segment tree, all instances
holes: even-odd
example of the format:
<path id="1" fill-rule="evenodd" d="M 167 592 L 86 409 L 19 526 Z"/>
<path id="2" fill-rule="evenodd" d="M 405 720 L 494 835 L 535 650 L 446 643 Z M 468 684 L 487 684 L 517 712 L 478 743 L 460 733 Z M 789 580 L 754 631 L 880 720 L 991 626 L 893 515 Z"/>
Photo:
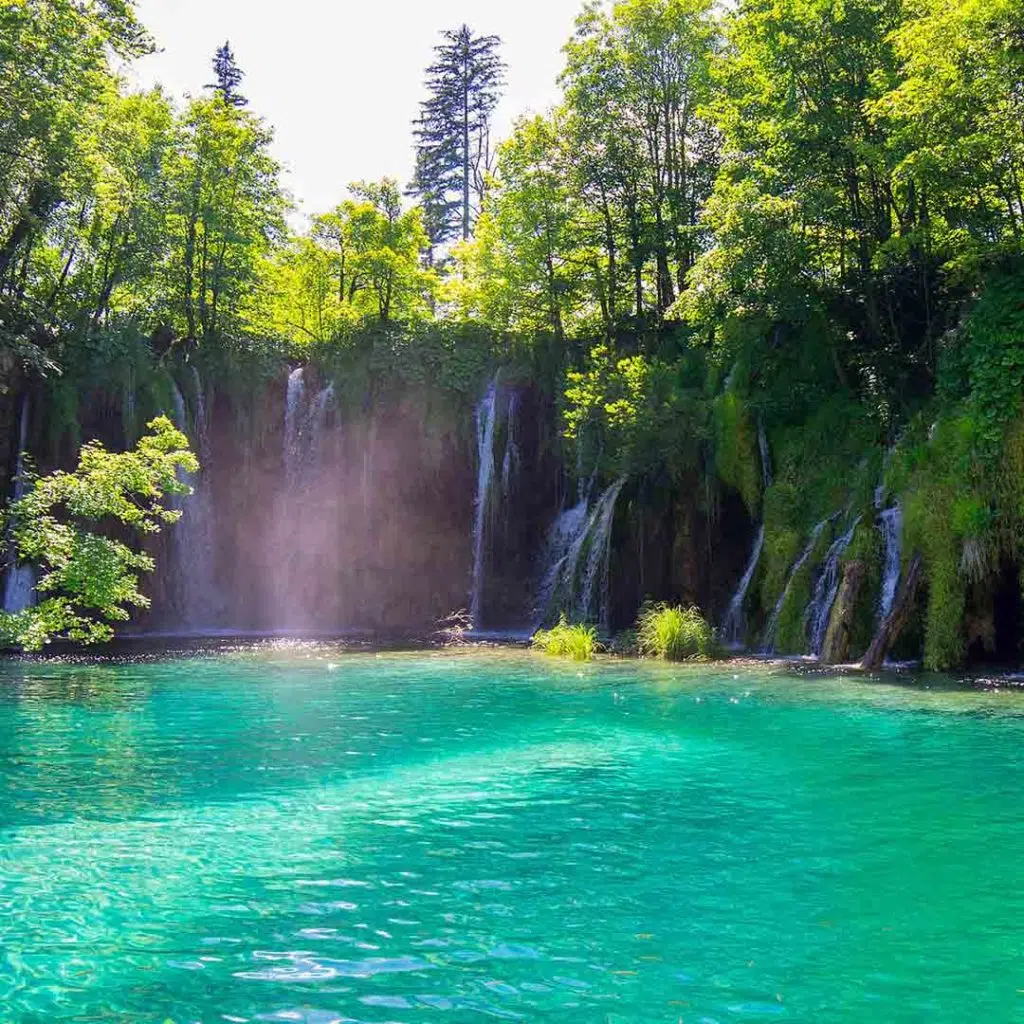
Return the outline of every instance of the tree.
<path id="1" fill-rule="evenodd" d="M 577 193 L 586 201 L 595 235 L 606 252 L 603 286 L 607 322 L 613 321 L 619 305 L 620 251 L 628 257 L 634 313 L 640 317 L 650 294 L 657 312 L 663 315 L 681 289 L 703 245 L 700 218 L 718 167 L 718 137 L 703 111 L 711 96 L 711 63 L 716 50 L 718 30 L 709 0 L 622 0 L 609 12 L 590 4 L 579 17 L 573 39 L 566 46 L 567 64 L 561 80 L 566 92 L 567 127 L 575 140 L 569 149 Z M 648 280 L 648 262 L 653 261 L 653 279 Z"/>
<path id="2" fill-rule="evenodd" d="M 178 124 L 176 141 L 168 170 L 170 201 L 168 221 L 169 247 L 166 271 L 172 321 L 188 339 L 215 340 L 242 329 L 240 308 L 257 280 L 260 265 L 283 236 L 286 202 L 279 180 L 280 167 L 268 151 L 273 136 L 263 123 L 249 112 L 226 104 L 219 95 L 192 101 Z"/>
<path id="3" fill-rule="evenodd" d="M 42 597 L 38 604 L 18 613 L 0 613 L 0 641 L 35 651 L 54 638 L 93 643 L 112 638 L 112 622 L 127 621 L 130 607 L 147 608 L 149 601 L 139 590 L 140 574 L 155 569 L 154 558 L 129 543 L 109 536 L 111 523 L 145 537 L 180 519 L 181 512 L 164 504 L 165 495 L 189 493 L 189 487 L 179 481 L 178 472 L 195 473 L 199 467 L 186 438 L 165 416 L 149 422 L 149 432 L 131 452 L 111 453 L 95 440 L 82 447 L 77 468 L 70 472 L 60 471 L 30 482 L 30 490 L 7 509 L 5 519 L 17 561 L 38 567 L 37 591 Z"/>
<path id="4" fill-rule="evenodd" d="M 223 46 L 217 49 L 212 64 L 217 81 L 205 87 L 216 90 L 226 104 L 236 107 L 247 106 L 248 100 L 237 91 L 245 74 L 237 65 L 230 43 L 226 41 Z"/>
<path id="5" fill-rule="evenodd" d="M 462 279 L 453 286 L 454 298 L 463 315 L 486 322 L 495 329 L 548 334 L 559 344 L 565 339 L 567 323 L 579 310 L 592 264 L 588 255 L 579 251 L 577 225 L 580 210 L 569 189 L 563 148 L 559 143 L 561 125 L 557 116 L 525 118 L 518 122 L 511 138 L 499 148 L 497 184 L 473 241 L 458 247 L 456 254 L 463 268 Z"/>
<path id="6" fill-rule="evenodd" d="M 496 36 L 475 36 L 466 24 L 457 29 L 443 32 L 445 42 L 435 48 L 437 61 L 427 69 L 428 99 L 422 103 L 420 116 L 414 123 L 417 152 L 416 174 L 409 190 L 423 200 L 425 222 L 433 246 L 460 236 L 464 240 L 471 235 L 473 220 L 480 212 L 491 164 L 490 121 L 504 81 L 504 66 L 499 55 L 500 39 Z"/>
<path id="7" fill-rule="evenodd" d="M 349 329 L 371 321 L 412 323 L 429 315 L 437 283 L 437 274 L 423 263 L 423 255 L 429 243 L 423 227 L 422 210 L 417 206 L 403 211 L 401 191 L 394 179 L 386 178 L 379 182 L 357 182 L 349 186 L 350 196 L 329 213 L 315 217 L 308 233 L 293 239 L 265 265 L 259 315 L 262 331 L 305 345 L 330 341 Z"/>

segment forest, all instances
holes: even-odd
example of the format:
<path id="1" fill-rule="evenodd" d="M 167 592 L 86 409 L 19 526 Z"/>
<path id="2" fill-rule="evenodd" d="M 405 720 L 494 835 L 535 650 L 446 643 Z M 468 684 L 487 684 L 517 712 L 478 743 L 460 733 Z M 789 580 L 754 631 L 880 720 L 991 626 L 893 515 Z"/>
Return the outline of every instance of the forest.
<path id="1" fill-rule="evenodd" d="M 1024 634 L 1024 8 L 1023 0 L 590 0 L 564 47 L 560 103 L 491 137 L 505 72 L 499 39 L 463 25 L 440 33 L 419 118 L 409 128 L 417 164 L 413 180 L 354 181 L 332 209 L 297 218 L 272 151 L 273 130 L 245 98 L 244 62 L 226 43 L 213 57 L 212 82 L 186 101 L 129 87 L 117 69 L 155 46 L 129 0 L 11 0 L 0 5 L 0 459 L 9 495 L 4 631 L 9 641 L 36 647 L 43 636 L 102 639 L 121 620 L 148 626 L 278 628 L 411 627 L 466 607 L 477 626 L 580 620 L 615 634 L 650 600 L 700 607 L 725 645 L 839 661 L 919 658 L 930 669 L 1019 661 Z M 35 606 L 16 599 L 21 561 L 44 565 Z"/>

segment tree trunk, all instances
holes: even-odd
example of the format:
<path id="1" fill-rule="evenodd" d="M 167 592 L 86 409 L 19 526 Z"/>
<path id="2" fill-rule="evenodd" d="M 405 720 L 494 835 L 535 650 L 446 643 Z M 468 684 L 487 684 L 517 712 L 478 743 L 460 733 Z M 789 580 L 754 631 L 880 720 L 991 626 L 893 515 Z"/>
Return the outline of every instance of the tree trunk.
<path id="1" fill-rule="evenodd" d="M 36 227 L 44 225 L 49 216 L 59 203 L 60 195 L 56 186 L 46 180 L 35 182 L 30 190 L 25 210 L 14 224 L 7 238 L 0 249 L 0 279 L 4 278 L 17 253 L 19 247 Z"/>
<path id="2" fill-rule="evenodd" d="M 861 662 L 861 669 L 873 671 L 881 667 L 888 652 L 905 626 L 913 609 L 914 602 L 922 571 L 922 558 L 920 552 L 915 552 L 901 578 L 891 612 L 882 622 L 869 648 Z"/>
<path id="3" fill-rule="evenodd" d="M 842 579 L 830 617 L 819 660 L 821 664 L 830 665 L 845 662 L 849 656 L 854 615 L 865 572 L 865 565 L 860 560 L 851 560 L 844 565 Z"/>

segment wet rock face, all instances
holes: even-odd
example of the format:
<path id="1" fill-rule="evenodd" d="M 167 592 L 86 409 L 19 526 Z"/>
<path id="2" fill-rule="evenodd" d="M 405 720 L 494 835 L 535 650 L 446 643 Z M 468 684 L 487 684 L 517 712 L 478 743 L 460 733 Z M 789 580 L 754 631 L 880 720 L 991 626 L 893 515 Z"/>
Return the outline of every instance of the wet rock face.
<path id="1" fill-rule="evenodd" d="M 310 449 L 299 454 L 301 465 L 289 464 L 280 405 L 275 423 L 240 432 L 231 415 L 218 415 L 212 439 L 211 474 L 217 521 L 216 560 L 219 585 L 224 601 L 223 628 L 319 630 L 421 627 L 465 604 L 468 573 L 467 548 L 471 460 L 448 423 L 426 425 L 416 404 L 397 400 L 351 417 L 335 406 L 319 411 L 315 437 L 299 439 Z"/>
<path id="2" fill-rule="evenodd" d="M 866 567 L 861 560 L 851 560 L 845 563 L 836 599 L 833 605 L 820 656 L 822 664 L 835 664 L 847 661 L 850 656 L 855 614 L 866 574 Z"/>

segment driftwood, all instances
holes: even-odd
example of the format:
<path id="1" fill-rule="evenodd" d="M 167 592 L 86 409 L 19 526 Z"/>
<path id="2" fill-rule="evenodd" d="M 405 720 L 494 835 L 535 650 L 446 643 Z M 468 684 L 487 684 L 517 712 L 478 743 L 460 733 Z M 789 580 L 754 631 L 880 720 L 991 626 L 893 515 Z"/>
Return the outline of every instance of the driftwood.
<path id="1" fill-rule="evenodd" d="M 844 662 L 849 655 L 854 615 L 859 594 L 865 574 L 865 566 L 861 560 L 851 560 L 844 565 L 842 578 L 829 620 L 819 659 L 821 664 L 829 665 Z"/>
<path id="2" fill-rule="evenodd" d="M 861 663 L 861 668 L 872 671 L 879 669 L 882 665 L 888 652 L 905 626 L 911 614 L 922 571 L 922 560 L 920 552 L 915 552 L 901 577 L 892 608 L 889 614 L 882 622 Z"/>

